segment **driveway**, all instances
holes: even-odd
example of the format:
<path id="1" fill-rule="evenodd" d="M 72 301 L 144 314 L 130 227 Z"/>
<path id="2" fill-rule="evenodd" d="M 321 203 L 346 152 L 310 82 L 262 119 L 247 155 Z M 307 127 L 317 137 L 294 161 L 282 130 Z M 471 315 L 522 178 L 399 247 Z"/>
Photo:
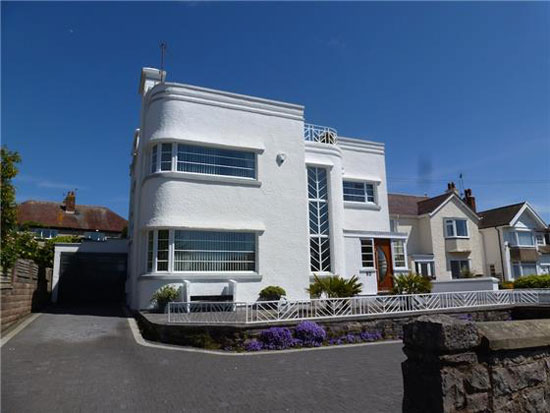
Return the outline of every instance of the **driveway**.
<path id="1" fill-rule="evenodd" d="M 344 348 L 260 355 L 230 356 L 147 347 L 136 343 L 126 318 L 120 308 L 88 309 L 76 310 L 67 309 L 41 315 L 3 347 L 1 353 L 2 413 L 43 412 L 218 412 L 330 412 L 350 410 L 369 412 L 400 412 L 403 389 L 400 364 L 404 359 L 400 344 L 381 344 Z"/>

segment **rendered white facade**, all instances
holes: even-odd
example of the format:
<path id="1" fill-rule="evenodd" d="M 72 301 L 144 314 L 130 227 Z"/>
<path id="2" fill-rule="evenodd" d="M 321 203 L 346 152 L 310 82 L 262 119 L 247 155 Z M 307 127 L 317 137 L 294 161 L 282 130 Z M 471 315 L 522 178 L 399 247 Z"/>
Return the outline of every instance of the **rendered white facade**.
<path id="1" fill-rule="evenodd" d="M 548 242 L 547 225 L 531 206 L 526 202 L 519 206 L 517 211 L 508 222 L 503 222 L 498 225 L 484 227 L 480 229 L 482 236 L 486 259 L 485 265 L 487 273 L 495 275 L 506 281 L 513 281 L 521 276 L 550 274 L 550 246 Z M 481 213 L 490 215 L 494 210 Z"/>
<path id="2" fill-rule="evenodd" d="M 139 92 L 143 95 L 140 126 L 135 135 L 132 155 L 129 230 L 130 243 L 127 294 L 131 308 L 147 308 L 154 292 L 165 284 L 182 284 L 182 300 L 228 298 L 235 301 L 255 301 L 261 289 L 272 284 L 283 287 L 290 299 L 304 299 L 313 273 L 358 276 L 363 286 L 363 294 L 377 294 L 380 276 L 407 270 L 405 235 L 390 232 L 387 197 L 384 144 L 339 137 L 330 128 L 314 128 L 304 124 L 304 107 L 296 105 L 175 83 L 162 83 L 159 70 L 144 68 Z"/>

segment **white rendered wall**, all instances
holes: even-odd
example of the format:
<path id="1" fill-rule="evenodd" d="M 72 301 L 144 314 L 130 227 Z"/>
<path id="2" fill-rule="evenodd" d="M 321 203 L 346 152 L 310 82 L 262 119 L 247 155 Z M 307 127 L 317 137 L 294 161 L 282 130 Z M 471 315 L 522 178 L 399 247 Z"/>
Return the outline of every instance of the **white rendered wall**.
<path id="1" fill-rule="evenodd" d="M 177 283 L 184 279 L 190 280 L 191 295 L 219 294 L 228 286 L 231 279 L 237 279 L 238 283 L 235 300 L 240 301 L 255 301 L 261 288 L 270 285 L 279 285 L 285 289 L 289 298 L 302 299 L 307 297 L 306 289 L 309 284 L 309 248 L 307 220 L 307 204 L 302 111 L 302 107 L 181 85 L 168 84 L 155 86 L 146 97 L 139 152 L 139 194 L 135 197 L 140 206 L 134 212 L 137 220 L 132 257 L 133 265 L 132 308 L 148 307 L 151 295 L 158 288 L 171 282 Z M 154 228 L 176 228 L 251 231 L 257 233 L 257 273 L 167 273 L 145 274 L 146 231 Z M 206 181 L 201 177 L 193 178 L 190 174 L 168 173 L 148 174 L 149 163 L 148 156 L 150 144 L 162 141 L 204 143 L 215 146 L 254 150 L 257 154 L 258 182 L 235 179 L 231 181 L 214 177 Z M 281 165 L 276 161 L 279 153 L 286 154 L 286 159 Z"/>
<path id="2" fill-rule="evenodd" d="M 373 295 L 377 294 L 377 278 L 376 271 L 369 271 L 361 269 L 361 242 L 360 238 L 354 237 L 344 237 L 345 255 L 345 260 L 346 270 L 345 275 L 348 279 L 354 275 L 358 277 L 359 281 L 362 285 L 361 295 Z"/>
<path id="3" fill-rule="evenodd" d="M 499 242 L 499 229 L 493 227 L 493 228 L 480 229 L 480 233 L 482 237 L 483 248 L 485 256 L 485 273 L 490 276 L 490 266 L 493 265 L 495 266 L 496 275 L 503 275 L 502 261 L 505 259 L 504 254 L 501 249 L 503 241 L 501 234 L 501 242 Z"/>
<path id="4" fill-rule="evenodd" d="M 470 262 L 470 271 L 476 274 L 484 274 L 484 266 L 483 245 L 478 227 L 477 222 L 472 219 L 470 214 L 464 211 L 465 206 L 461 205 L 457 199 L 453 198 L 450 202 L 446 203 L 437 213 L 432 216 L 430 221 L 431 235 L 433 246 L 434 261 L 437 280 L 452 280 L 451 270 L 449 262 L 450 259 L 468 259 Z M 466 219 L 467 223 L 469 237 L 468 242 L 471 253 L 451 253 L 446 251 L 445 245 L 444 218 L 461 218 Z"/>
<path id="5" fill-rule="evenodd" d="M 475 278 L 458 279 L 442 281 L 432 281 L 432 293 L 455 292 L 480 291 L 495 291 L 499 289 L 498 285 L 499 281 L 497 278 L 491 277 L 481 277 Z"/>

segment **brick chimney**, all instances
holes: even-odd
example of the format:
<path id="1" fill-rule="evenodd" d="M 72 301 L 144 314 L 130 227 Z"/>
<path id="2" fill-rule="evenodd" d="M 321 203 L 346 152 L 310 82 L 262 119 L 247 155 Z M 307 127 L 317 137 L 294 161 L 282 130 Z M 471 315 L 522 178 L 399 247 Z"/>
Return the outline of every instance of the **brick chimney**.
<path id="1" fill-rule="evenodd" d="M 475 197 L 472 196 L 472 190 L 470 189 L 466 189 L 465 188 L 463 201 L 475 212 L 476 212 L 476 204 Z"/>
<path id="2" fill-rule="evenodd" d="M 64 201 L 65 207 L 65 212 L 70 214 L 74 214 L 75 212 L 76 197 L 74 191 L 69 191 Z"/>
<path id="3" fill-rule="evenodd" d="M 456 187 L 454 182 L 450 182 L 447 184 L 447 188 L 446 193 L 450 193 L 453 192 L 457 194 L 458 194 L 458 191 Z"/>

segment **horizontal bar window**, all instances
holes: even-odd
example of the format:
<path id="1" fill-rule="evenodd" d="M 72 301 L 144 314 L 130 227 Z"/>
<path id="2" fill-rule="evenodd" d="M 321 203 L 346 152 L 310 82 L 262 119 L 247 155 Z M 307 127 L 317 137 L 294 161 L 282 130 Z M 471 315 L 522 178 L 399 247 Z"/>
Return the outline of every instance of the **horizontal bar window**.
<path id="1" fill-rule="evenodd" d="M 177 272 L 192 271 L 196 272 L 231 271 L 256 271 L 256 233 L 173 230 L 159 230 L 157 231 L 149 231 L 147 238 L 147 272 L 156 271 L 172 271 Z"/>
<path id="2" fill-rule="evenodd" d="M 374 185 L 369 183 L 364 182 L 348 181 L 343 181 L 343 185 L 344 201 L 359 202 L 365 203 L 367 202 L 371 203 L 375 203 Z"/>
<path id="3" fill-rule="evenodd" d="M 256 155 L 252 152 L 248 152 L 215 148 L 178 144 L 177 147 L 177 171 L 216 175 L 233 176 L 251 178 L 256 178 Z"/>

